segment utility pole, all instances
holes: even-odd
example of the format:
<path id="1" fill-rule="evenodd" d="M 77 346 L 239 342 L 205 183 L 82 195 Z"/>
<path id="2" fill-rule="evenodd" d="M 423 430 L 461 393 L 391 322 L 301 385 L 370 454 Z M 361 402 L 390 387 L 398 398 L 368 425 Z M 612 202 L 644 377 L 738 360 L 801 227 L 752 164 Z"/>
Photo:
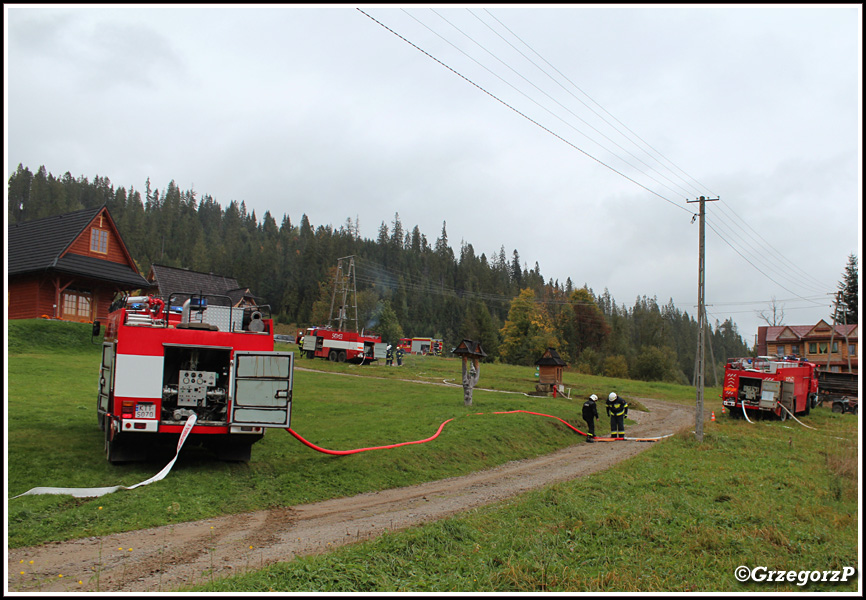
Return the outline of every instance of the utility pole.
<path id="1" fill-rule="evenodd" d="M 704 394 L 705 332 L 706 319 L 705 312 L 705 201 L 717 201 L 718 199 L 709 199 L 701 196 L 696 200 L 686 202 L 688 203 L 699 202 L 699 262 L 698 285 L 698 319 L 699 327 L 697 376 L 696 381 L 696 399 L 695 430 L 696 438 L 700 443 L 703 439 L 703 422 L 704 418 L 703 399 Z"/>

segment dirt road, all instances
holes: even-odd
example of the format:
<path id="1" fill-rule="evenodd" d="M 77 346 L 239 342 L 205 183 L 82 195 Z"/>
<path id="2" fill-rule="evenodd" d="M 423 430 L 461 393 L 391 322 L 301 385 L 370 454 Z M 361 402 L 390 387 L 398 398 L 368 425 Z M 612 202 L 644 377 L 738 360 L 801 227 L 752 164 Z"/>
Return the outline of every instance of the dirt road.
<path id="1" fill-rule="evenodd" d="M 183 585 L 204 582 L 305 555 L 328 551 L 338 546 L 453 515 L 461 511 L 499 501 L 534 488 L 598 472 L 651 447 L 652 443 L 627 441 L 590 444 L 580 443 L 541 458 L 512 462 L 490 470 L 414 486 L 309 504 L 112 535 L 9 550 L 7 591 L 96 591 L 141 592 L 169 591 Z M 631 411 L 629 418 L 637 423 L 626 432 L 631 437 L 653 437 L 669 434 L 694 425 L 694 408 L 647 399 L 639 399 L 650 412 Z"/>

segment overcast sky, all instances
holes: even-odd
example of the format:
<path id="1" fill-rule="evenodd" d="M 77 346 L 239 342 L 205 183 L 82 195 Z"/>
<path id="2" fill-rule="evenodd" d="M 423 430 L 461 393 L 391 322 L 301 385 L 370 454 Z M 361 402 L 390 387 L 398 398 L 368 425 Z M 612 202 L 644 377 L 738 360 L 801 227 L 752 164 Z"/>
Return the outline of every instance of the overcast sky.
<path id="1" fill-rule="evenodd" d="M 223 204 L 242 200 L 260 218 L 269 210 L 279 223 L 286 214 L 296 225 L 305 213 L 314 226 L 358 221 L 362 237 L 375 238 L 383 221 L 390 229 L 397 213 L 406 232 L 417 225 L 433 245 L 445 221 L 449 244 L 459 256 L 461 242 L 492 259 L 503 246 L 509 261 L 515 248 L 528 268 L 538 263 L 545 280 L 573 280 L 630 307 L 643 294 L 697 316 L 699 225 L 694 219 L 700 195 L 720 200 L 707 203 L 706 294 L 710 324 L 732 317 L 749 345 L 774 298 L 787 324 L 812 324 L 831 315 L 832 299 L 850 254 L 862 255 L 862 7 L 858 5 L 744 5 L 598 6 L 489 5 L 249 6 L 214 5 L 44 6 L 4 5 L 6 177 L 21 163 L 34 172 L 42 165 L 55 176 L 107 176 L 115 187 L 165 189 L 171 180 Z"/>

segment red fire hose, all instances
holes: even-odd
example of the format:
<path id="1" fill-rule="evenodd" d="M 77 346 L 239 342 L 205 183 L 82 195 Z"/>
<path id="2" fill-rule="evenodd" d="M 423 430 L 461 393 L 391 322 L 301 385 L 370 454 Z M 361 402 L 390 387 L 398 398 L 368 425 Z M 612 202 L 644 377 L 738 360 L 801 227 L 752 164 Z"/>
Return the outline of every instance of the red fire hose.
<path id="1" fill-rule="evenodd" d="M 305 445 L 320 452 L 333 455 L 347 455 L 374 450 L 389 449 L 407 445 L 425 443 L 436 439 L 441 433 L 445 425 L 454 419 L 454 417 L 443 422 L 434 435 L 426 439 L 372 447 L 341 451 L 322 448 L 306 440 L 291 428 L 285 428 L 288 432 Z M 577 429 L 562 419 L 561 418 L 550 415 L 522 410 L 516 410 L 512 411 L 495 412 L 491 414 L 501 414 L 524 413 L 547 417 L 559 420 L 571 429 L 580 434 L 586 436 L 587 434 Z M 486 413 L 472 413 L 478 415 L 482 415 Z"/>

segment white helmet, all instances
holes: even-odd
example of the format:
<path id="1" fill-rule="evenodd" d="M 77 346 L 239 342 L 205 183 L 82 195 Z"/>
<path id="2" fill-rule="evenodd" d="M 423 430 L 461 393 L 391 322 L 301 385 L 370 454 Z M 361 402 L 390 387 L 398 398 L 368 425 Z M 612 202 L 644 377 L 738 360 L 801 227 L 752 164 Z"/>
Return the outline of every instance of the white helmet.
<path id="1" fill-rule="evenodd" d="M 597 396 L 594 394 L 593 393 L 590 397 L 591 400 L 596 401 L 598 400 Z"/>
<path id="2" fill-rule="evenodd" d="M 614 401 L 617 397 L 617 395 L 615 392 L 611 392 L 609 395 L 609 399 L 610 401 Z"/>

